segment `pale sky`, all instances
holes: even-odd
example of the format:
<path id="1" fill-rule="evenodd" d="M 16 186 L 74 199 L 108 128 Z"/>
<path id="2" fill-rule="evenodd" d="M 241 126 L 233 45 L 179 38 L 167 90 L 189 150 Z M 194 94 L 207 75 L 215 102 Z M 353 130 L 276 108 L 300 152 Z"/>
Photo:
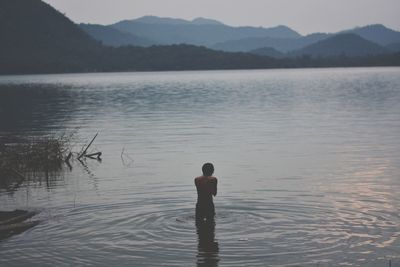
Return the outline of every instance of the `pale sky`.
<path id="1" fill-rule="evenodd" d="M 302 34 L 306 34 L 314 32 L 334 32 L 345 29 L 379 23 L 396 30 L 400 31 L 400 0 L 43 0 L 63 13 L 76 23 L 91 23 L 107 25 L 125 19 L 132 19 L 147 15 L 188 19 L 199 17 L 204 17 L 218 20 L 228 25 L 237 26 L 257 26 L 270 27 L 278 25 L 286 25 Z"/>

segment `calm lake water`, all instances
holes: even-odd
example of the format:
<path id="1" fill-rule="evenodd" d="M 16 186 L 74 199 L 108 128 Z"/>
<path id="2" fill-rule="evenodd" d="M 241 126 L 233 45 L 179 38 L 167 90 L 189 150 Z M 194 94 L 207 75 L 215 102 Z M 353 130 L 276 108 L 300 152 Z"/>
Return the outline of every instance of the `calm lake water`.
<path id="1" fill-rule="evenodd" d="M 40 224 L 24 233 L 0 242 L 0 266 L 7 266 L 311 266 L 387 266 L 392 259 L 392 266 L 400 266 L 400 68 L 366 68 L 344 69 L 333 69 L 138 73 L 7 76 L 0 76 L 0 135 L 40 136 L 75 131 L 76 152 L 99 131 L 92 150 L 103 152 L 103 161 L 87 160 L 85 166 L 75 161 L 71 169 L 49 179 L 30 179 L 11 192 L 0 189 L 0 210 L 27 209 L 39 212 L 33 219 L 41 220 Z M 196 192 L 193 181 L 194 177 L 201 174 L 201 164 L 214 162 L 220 188 L 215 201 L 217 215 L 215 229 L 196 229 L 194 215 Z"/>

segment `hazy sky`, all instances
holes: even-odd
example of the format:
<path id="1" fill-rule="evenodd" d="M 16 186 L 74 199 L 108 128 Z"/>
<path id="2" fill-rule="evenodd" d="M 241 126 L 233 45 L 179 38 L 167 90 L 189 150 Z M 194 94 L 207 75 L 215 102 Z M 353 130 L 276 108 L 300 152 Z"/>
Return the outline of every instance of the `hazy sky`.
<path id="1" fill-rule="evenodd" d="M 269 27 L 279 25 L 286 25 L 303 34 L 314 32 L 331 32 L 371 24 L 380 23 L 396 30 L 400 30 L 400 0 L 44 0 L 76 22 L 104 24 L 110 24 L 125 19 L 131 19 L 147 15 L 192 19 L 196 17 L 204 17 L 216 19 L 229 25 L 238 26 L 248 25 Z"/>

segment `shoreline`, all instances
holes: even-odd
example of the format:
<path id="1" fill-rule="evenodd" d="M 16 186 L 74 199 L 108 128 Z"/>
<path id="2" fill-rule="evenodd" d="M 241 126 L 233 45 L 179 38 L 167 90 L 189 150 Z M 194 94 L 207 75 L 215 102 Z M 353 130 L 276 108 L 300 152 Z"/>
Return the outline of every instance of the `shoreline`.
<path id="1" fill-rule="evenodd" d="M 12 236 L 17 235 L 24 232 L 29 229 L 39 224 L 39 221 L 30 221 L 31 218 L 36 215 L 36 212 L 29 211 L 23 210 L 15 210 L 13 211 L 0 211 L 0 242 Z"/>
<path id="2" fill-rule="evenodd" d="M 340 69 L 362 69 L 383 68 L 392 69 L 400 68 L 400 65 L 381 65 L 376 66 L 331 66 L 317 67 L 313 66 L 307 67 L 287 67 L 265 68 L 251 68 L 245 69 L 241 68 L 237 69 L 198 69 L 176 70 L 137 70 L 115 71 L 100 71 L 64 72 L 60 72 L 48 73 L 44 72 L 30 73 L 0 73 L 0 78 L 4 77 L 17 76 L 29 76 L 52 75 L 75 75 L 80 74 L 84 75 L 117 74 L 141 74 L 168 73 L 172 73 L 176 72 L 179 73 L 202 72 L 211 72 L 240 71 L 268 71 L 291 70 L 317 70 Z"/>

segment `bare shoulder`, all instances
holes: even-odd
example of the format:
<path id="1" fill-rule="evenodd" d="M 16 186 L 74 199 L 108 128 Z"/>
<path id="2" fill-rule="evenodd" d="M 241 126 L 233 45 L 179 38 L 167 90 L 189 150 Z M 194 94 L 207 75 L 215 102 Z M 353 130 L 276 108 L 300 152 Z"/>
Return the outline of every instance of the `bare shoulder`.
<path id="1" fill-rule="evenodd" d="M 208 178 L 210 179 L 210 180 L 214 182 L 217 182 L 218 179 L 216 177 L 212 176 Z"/>

